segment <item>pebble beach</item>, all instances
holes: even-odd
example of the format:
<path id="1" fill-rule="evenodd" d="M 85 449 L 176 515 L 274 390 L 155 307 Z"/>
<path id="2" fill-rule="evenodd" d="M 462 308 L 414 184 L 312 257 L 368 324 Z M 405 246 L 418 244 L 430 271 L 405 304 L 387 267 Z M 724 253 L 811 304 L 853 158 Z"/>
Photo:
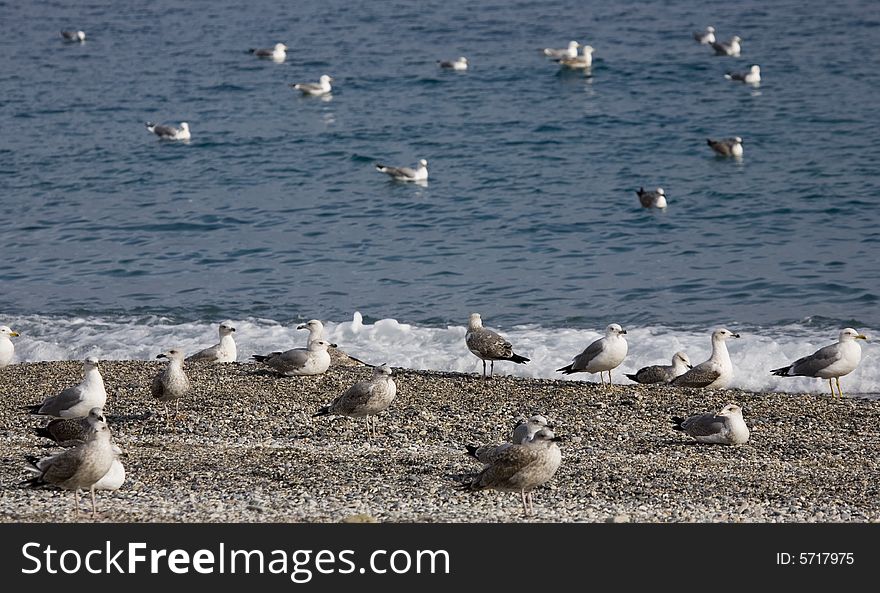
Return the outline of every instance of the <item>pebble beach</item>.
<path id="1" fill-rule="evenodd" d="M 356 381 L 369 378 L 371 368 L 334 365 L 321 376 L 280 378 L 258 364 L 240 363 L 185 367 L 194 389 L 180 402 L 180 416 L 166 428 L 163 406 L 150 397 L 149 384 L 164 363 L 149 361 L 101 361 L 100 368 L 109 394 L 105 412 L 116 443 L 123 449 L 127 478 L 119 491 L 98 493 L 98 522 L 872 522 L 880 521 L 880 399 L 859 397 L 832 398 L 828 395 L 699 390 L 620 383 L 605 391 L 599 383 L 506 377 L 393 368 L 399 393 L 389 409 L 379 416 L 379 436 L 368 437 L 364 420 L 311 416 Z M 4 522 L 73 522 L 73 502 L 69 491 L 23 487 L 25 455 L 46 455 L 56 450 L 31 430 L 49 421 L 21 409 L 81 380 L 81 361 L 21 363 L 0 370 L 4 405 L 0 411 L 0 519 Z M 535 413 L 545 414 L 562 441 L 562 465 L 551 481 L 534 492 L 534 514 L 524 518 L 517 493 L 463 491 L 455 488 L 482 466 L 465 453 L 465 445 L 506 442 L 517 418 Z M 717 410 L 731 402 L 741 405 L 752 437 L 741 446 L 701 445 L 671 427 L 670 417 Z"/>

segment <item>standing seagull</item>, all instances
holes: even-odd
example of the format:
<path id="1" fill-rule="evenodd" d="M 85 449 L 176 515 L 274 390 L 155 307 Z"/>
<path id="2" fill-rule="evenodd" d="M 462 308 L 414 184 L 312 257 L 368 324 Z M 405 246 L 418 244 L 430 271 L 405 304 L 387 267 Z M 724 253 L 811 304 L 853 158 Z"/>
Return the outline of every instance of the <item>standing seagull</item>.
<path id="1" fill-rule="evenodd" d="M 186 362 L 205 363 L 220 363 L 235 362 L 237 358 L 237 348 L 232 334 L 236 331 L 229 321 L 219 324 L 219 330 L 220 342 L 217 344 L 197 352 L 185 359 Z"/>
<path id="2" fill-rule="evenodd" d="M 512 344 L 495 332 L 483 327 L 480 314 L 472 313 L 469 318 L 468 328 L 465 337 L 465 341 L 468 348 L 472 353 L 483 361 L 483 377 L 486 378 L 486 360 L 490 361 L 490 376 L 494 373 L 494 360 L 507 360 L 519 364 L 528 363 L 530 359 L 513 353 Z"/>
<path id="3" fill-rule="evenodd" d="M 732 138 L 717 140 L 707 139 L 707 143 L 718 155 L 725 156 L 742 157 L 743 153 L 742 138 L 737 136 Z"/>
<path id="4" fill-rule="evenodd" d="M 483 471 L 478 474 L 467 484 L 463 484 L 460 488 L 472 490 L 493 489 L 500 491 L 521 492 L 524 514 L 528 516 L 532 503 L 532 490 L 550 480 L 556 472 L 561 462 L 561 453 L 556 443 L 559 439 L 550 429 L 544 428 L 537 432 L 529 443 L 515 444 L 504 449 Z"/>
<path id="5" fill-rule="evenodd" d="M 845 328 L 840 331 L 838 343 L 826 346 L 808 356 L 799 359 L 790 365 L 772 370 L 771 373 L 777 376 L 804 376 L 824 379 L 828 379 L 832 397 L 834 397 L 834 388 L 832 384 L 832 379 L 836 380 L 839 397 L 843 397 L 838 378 L 855 370 L 861 359 L 861 348 L 855 340 L 867 340 L 866 336 L 851 328 Z"/>
<path id="6" fill-rule="evenodd" d="M 705 31 L 701 31 L 695 32 L 693 34 L 694 39 L 701 44 L 711 44 L 716 41 L 715 32 L 715 28 L 712 26 L 707 26 Z"/>
<path id="7" fill-rule="evenodd" d="M 368 437 L 371 433 L 371 427 L 370 417 L 373 417 L 372 432 L 374 436 L 378 435 L 378 420 L 377 415 L 388 408 L 396 396 L 397 388 L 392 376 L 392 370 L 385 364 L 373 367 L 373 374 L 370 380 L 356 382 L 330 404 L 319 409 L 312 417 L 328 415 L 340 415 L 352 418 L 366 417 Z"/>
<path id="8" fill-rule="evenodd" d="M 740 56 L 741 52 L 741 43 L 742 39 L 738 36 L 734 36 L 727 42 L 712 42 L 711 44 L 717 55 L 736 56 Z"/>
<path id="9" fill-rule="evenodd" d="M 76 418 L 88 416 L 92 408 L 103 408 L 106 402 L 107 396 L 103 380 L 98 368 L 98 359 L 94 357 L 88 357 L 83 364 L 84 379 L 78 384 L 65 389 L 56 395 L 45 398 L 42 404 L 26 407 L 33 413 L 41 415 L 48 415 L 61 418 Z"/>
<path id="10" fill-rule="evenodd" d="M 428 179 L 428 171 L 427 167 L 428 163 L 426 159 L 420 159 L 418 163 L 418 169 L 414 169 L 407 167 L 396 167 L 386 166 L 378 163 L 374 166 L 378 171 L 386 174 L 390 176 L 395 180 L 400 181 L 424 181 Z"/>
<path id="11" fill-rule="evenodd" d="M 673 429 L 682 431 L 694 438 L 697 442 L 729 445 L 742 444 L 748 441 L 750 434 L 749 430 L 743 419 L 741 406 L 733 404 L 727 404 L 718 414 L 708 413 L 692 416 L 686 419 L 679 417 L 673 417 Z"/>
<path id="12" fill-rule="evenodd" d="M 582 46 L 576 41 L 573 40 L 569 42 L 568 47 L 560 49 L 548 48 L 543 48 L 543 53 L 544 55 L 554 59 L 571 58 L 576 58 L 578 48 Z"/>
<path id="13" fill-rule="evenodd" d="M 540 415 L 536 415 L 526 420 L 521 421 L 514 427 L 511 442 L 500 444 L 494 444 L 478 446 L 472 445 L 466 445 L 467 453 L 478 460 L 485 464 L 491 464 L 508 448 L 514 445 L 524 444 L 530 442 L 539 431 L 545 428 L 553 429 L 549 426 L 546 418 Z"/>
<path id="14" fill-rule="evenodd" d="M 733 368 L 726 345 L 726 340 L 730 338 L 740 338 L 739 334 L 734 333 L 724 328 L 720 328 L 714 331 L 711 338 L 712 352 L 708 360 L 696 366 L 672 380 L 671 384 L 680 387 L 709 388 L 722 389 L 726 387 L 733 375 Z"/>
<path id="15" fill-rule="evenodd" d="M 179 128 L 171 126 L 156 124 L 152 122 L 145 122 L 146 128 L 160 138 L 164 140 L 177 140 L 188 141 L 191 139 L 191 135 L 189 125 L 186 121 L 181 123 Z"/>
<path id="16" fill-rule="evenodd" d="M 81 43 L 85 41 L 86 35 L 84 31 L 80 30 L 75 31 L 69 30 L 62 30 L 61 33 L 62 37 L 67 41 L 79 42 Z"/>
<path id="17" fill-rule="evenodd" d="M 328 352 L 328 348 L 337 346 L 324 340 L 310 341 L 306 349 L 292 349 L 282 352 L 275 352 L 265 355 L 252 355 L 252 358 L 267 365 L 274 370 L 285 376 L 294 376 L 317 375 L 326 372 L 331 363 L 331 358 Z"/>
<path id="18" fill-rule="evenodd" d="M 656 190 L 646 190 L 642 187 L 636 192 L 639 198 L 641 205 L 646 208 L 654 208 L 663 209 L 667 207 L 667 203 L 665 195 L 665 190 L 661 187 L 656 188 Z"/>
<path id="19" fill-rule="evenodd" d="M 166 427 L 169 423 L 168 402 L 175 401 L 175 419 L 179 414 L 179 401 L 190 389 L 190 382 L 183 369 L 184 353 L 178 349 L 171 349 L 160 354 L 155 358 L 165 358 L 169 361 L 166 367 L 158 374 L 154 378 L 151 385 L 151 394 L 157 400 L 164 403 L 165 411 Z"/>
<path id="20" fill-rule="evenodd" d="M 641 368 L 634 374 L 626 374 L 625 376 L 630 379 L 639 383 L 646 384 L 668 383 L 677 377 L 685 373 L 689 369 L 693 368 L 687 355 L 683 352 L 679 351 L 674 354 L 672 358 L 672 363 L 670 366 L 662 365 L 654 365 Z"/>
<path id="21" fill-rule="evenodd" d="M 450 69 L 458 71 L 463 71 L 468 69 L 468 62 L 467 58 L 462 56 L 455 60 L 447 61 L 437 61 L 440 67 L 446 69 Z"/>
<path id="22" fill-rule="evenodd" d="M 0 326 L 0 369 L 10 365 L 14 357 L 14 345 L 11 339 L 13 337 L 18 337 L 20 334 L 14 331 L 7 326 Z"/>
<path id="23" fill-rule="evenodd" d="M 27 459 L 31 465 L 27 467 L 28 470 L 39 475 L 25 482 L 34 488 L 44 485 L 52 485 L 73 491 L 75 503 L 76 518 L 79 519 L 79 489 L 89 488 L 92 502 L 92 518 L 96 517 L 95 494 L 95 485 L 108 473 L 116 457 L 116 451 L 111 441 L 111 434 L 103 415 L 90 420 L 92 429 L 85 443 L 51 456 L 39 459 L 28 455 Z"/>
<path id="24" fill-rule="evenodd" d="M 567 375 L 579 372 L 600 373 L 600 377 L 603 387 L 605 386 L 603 371 L 608 371 L 608 385 L 612 385 L 611 371 L 622 363 L 626 356 L 628 349 L 627 342 L 622 336 L 627 333 L 620 325 L 613 323 L 606 327 L 605 336 L 593 342 L 580 354 L 575 357 L 572 363 L 556 371 Z"/>
<path id="25" fill-rule="evenodd" d="M 331 76 L 324 74 L 320 78 L 318 83 L 293 83 L 289 84 L 290 87 L 300 91 L 303 95 L 318 96 L 324 95 L 330 93 L 332 89 L 330 82 L 334 80 Z"/>
<path id="26" fill-rule="evenodd" d="M 288 48 L 284 43 L 276 43 L 273 48 L 250 48 L 249 52 L 260 58 L 264 58 L 271 59 L 277 63 L 283 62 L 286 58 L 286 52 Z"/>
<path id="27" fill-rule="evenodd" d="M 728 72 L 724 75 L 725 79 L 729 80 L 742 82 L 748 84 L 756 85 L 761 81 L 760 66 L 758 65 L 751 65 L 749 72 Z"/>

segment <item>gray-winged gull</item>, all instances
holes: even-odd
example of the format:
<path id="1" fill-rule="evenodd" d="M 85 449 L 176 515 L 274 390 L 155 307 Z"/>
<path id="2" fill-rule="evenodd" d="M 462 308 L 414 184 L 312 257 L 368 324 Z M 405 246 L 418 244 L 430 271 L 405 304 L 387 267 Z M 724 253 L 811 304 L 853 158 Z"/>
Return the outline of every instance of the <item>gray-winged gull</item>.
<path id="1" fill-rule="evenodd" d="M 21 334 L 4 325 L 0 327 L 0 369 L 10 365 L 14 357 L 15 348 L 11 338 L 13 337 L 17 337 Z"/>
<path id="2" fill-rule="evenodd" d="M 578 48 L 582 46 L 576 41 L 571 40 L 566 48 L 559 49 L 551 48 L 543 48 L 543 54 L 554 59 L 571 58 L 576 58 Z"/>
<path id="3" fill-rule="evenodd" d="M 712 351 L 710 358 L 670 381 L 672 385 L 682 387 L 722 389 L 726 387 L 733 375 L 733 368 L 726 345 L 726 340 L 730 338 L 737 338 L 741 336 L 722 327 L 713 331 L 711 339 Z"/>
<path id="4" fill-rule="evenodd" d="M 686 353 L 679 351 L 672 356 L 671 365 L 653 365 L 644 367 L 640 369 L 634 374 L 625 374 L 626 377 L 638 383 L 647 384 L 668 383 L 677 377 L 683 374 L 693 367 Z"/>
<path id="5" fill-rule="evenodd" d="M 701 443 L 724 444 L 731 445 L 744 443 L 748 441 L 750 434 L 748 427 L 743 419 L 741 406 L 733 404 L 727 404 L 718 414 L 708 413 L 692 416 L 686 419 L 679 417 L 673 417 L 673 429 L 682 431 Z"/>
<path id="6" fill-rule="evenodd" d="M 463 71 L 468 69 L 468 62 L 467 58 L 462 56 L 454 60 L 444 61 L 438 60 L 439 67 L 446 69 L 450 69 L 459 71 Z"/>
<path id="7" fill-rule="evenodd" d="M 472 313 L 469 318 L 468 327 L 465 336 L 466 345 L 470 352 L 482 360 L 483 364 L 483 377 L 486 378 L 486 361 L 490 361 L 490 368 L 489 377 L 494 373 L 494 361 L 509 361 L 519 364 L 528 363 L 530 359 L 513 352 L 512 344 L 497 333 L 493 331 L 483 327 L 480 314 Z"/>
<path id="8" fill-rule="evenodd" d="M 375 167 L 377 171 L 384 173 L 396 180 L 401 181 L 424 181 L 428 179 L 428 163 L 426 159 L 420 159 L 417 168 L 413 169 L 408 167 L 393 167 L 377 163 Z"/>
<path id="9" fill-rule="evenodd" d="M 249 52 L 260 58 L 272 59 L 274 61 L 279 63 L 284 61 L 286 57 L 286 52 L 289 48 L 283 43 L 277 43 L 271 48 L 250 48 Z"/>
<path id="10" fill-rule="evenodd" d="M 188 122 L 181 122 L 179 127 L 156 124 L 152 122 L 145 122 L 146 129 L 163 140 L 180 140 L 187 141 L 191 139 L 191 134 Z"/>
<path id="11" fill-rule="evenodd" d="M 748 71 L 744 72 L 735 72 L 729 71 L 723 76 L 728 80 L 742 82 L 748 84 L 758 84 L 761 80 L 760 65 L 752 65 Z"/>
<path id="12" fill-rule="evenodd" d="M 377 415 L 388 408 L 396 396 L 397 388 L 392 376 L 392 371 L 386 364 L 373 367 L 372 379 L 356 382 L 327 406 L 322 407 L 312 416 L 340 415 L 352 418 L 366 417 L 369 436 L 372 416 L 372 435 L 378 435 L 378 420 Z"/>
<path id="13" fill-rule="evenodd" d="M 611 371 L 622 363 L 626 356 L 628 348 L 627 342 L 623 337 L 627 332 L 619 324 L 613 323 L 606 327 L 604 337 L 593 342 L 580 354 L 574 358 L 572 363 L 564 367 L 557 369 L 557 371 L 567 375 L 579 372 L 600 373 L 600 379 L 604 388 L 605 384 L 603 372 L 608 371 L 608 384 L 612 385 Z"/>
<path id="14" fill-rule="evenodd" d="M 581 54 L 574 57 L 562 57 L 557 60 L 563 68 L 564 67 L 574 69 L 587 69 L 591 68 L 592 62 L 592 55 L 595 50 L 591 45 L 584 45 L 581 49 Z"/>
<path id="15" fill-rule="evenodd" d="M 295 90 L 299 90 L 303 95 L 318 96 L 324 95 L 329 93 L 332 91 L 332 87 L 330 83 L 335 80 L 331 76 L 324 74 L 319 79 L 319 83 L 290 83 L 289 86 Z"/>
<path id="16" fill-rule="evenodd" d="M 184 355 L 183 351 L 179 349 L 169 349 L 168 351 L 158 354 L 156 358 L 166 358 L 168 362 L 165 368 L 154 377 L 151 386 L 151 393 L 154 399 L 164 404 L 166 425 L 169 423 L 168 402 L 175 401 L 175 419 L 179 414 L 179 400 L 190 391 L 190 382 L 183 369 Z"/>
<path id="17" fill-rule="evenodd" d="M 359 365 L 372 366 L 367 363 L 344 352 L 335 347 L 331 346 L 328 350 L 331 357 L 331 364 L 334 366 L 340 365 L 347 366 L 355 366 Z M 299 329 L 305 329 L 309 330 L 309 335 L 307 341 L 307 345 L 313 341 L 324 339 L 324 324 L 319 320 L 313 319 L 296 327 Z"/>
<path id="18" fill-rule="evenodd" d="M 726 156 L 741 157 L 743 154 L 743 142 L 742 138 L 737 136 L 738 137 L 717 140 L 707 139 L 707 143 L 717 155 Z"/>
<path id="19" fill-rule="evenodd" d="M 712 26 L 707 26 L 705 30 L 703 31 L 694 32 L 693 35 L 694 39 L 701 44 L 711 44 L 716 41 L 715 32 L 715 28 Z"/>
<path id="20" fill-rule="evenodd" d="M 834 388 L 832 384 L 832 379 L 836 380 L 839 397 L 842 397 L 839 378 L 850 373 L 856 369 L 861 359 L 861 348 L 856 340 L 867 340 L 866 336 L 851 328 L 845 328 L 840 331 L 838 342 L 824 347 L 810 355 L 799 359 L 787 366 L 774 369 L 770 372 L 777 376 L 803 376 L 824 379 L 828 380 L 832 398 L 834 394 Z"/>
<path id="21" fill-rule="evenodd" d="M 323 340 L 310 341 L 306 349 L 298 348 L 288 350 L 283 352 L 279 351 L 264 355 L 252 355 L 253 359 L 266 365 L 283 375 L 290 376 L 301 376 L 322 374 L 330 367 L 331 359 L 327 349 L 337 345 Z"/>
<path id="22" fill-rule="evenodd" d="M 237 349 L 233 334 L 236 330 L 229 321 L 220 324 L 218 329 L 219 337 L 219 343 L 199 351 L 185 358 L 185 362 L 204 363 L 220 363 L 235 362 L 237 359 Z"/>
<path id="23" fill-rule="evenodd" d="M 103 408 L 106 402 L 107 396 L 103 380 L 98 368 L 98 358 L 90 357 L 83 362 L 83 379 L 79 384 L 65 389 L 56 395 L 45 398 L 42 404 L 26 407 L 33 413 L 41 415 L 48 415 L 61 418 L 75 418 L 87 416 L 92 408 Z"/>
<path id="24" fill-rule="evenodd" d="M 84 42 L 86 38 L 86 35 L 84 31 L 80 30 L 72 31 L 74 30 L 62 30 L 60 33 L 64 40 L 68 41 L 79 42 Z"/>
<path id="25" fill-rule="evenodd" d="M 742 39 L 738 36 L 734 36 L 727 42 L 718 42 L 716 41 L 711 43 L 712 48 L 714 49 L 717 55 L 738 56 L 741 54 L 741 43 Z"/>
<path id="26" fill-rule="evenodd" d="M 664 189 L 660 186 L 654 190 L 646 190 L 642 187 L 636 192 L 638 196 L 641 205 L 646 208 L 655 208 L 662 209 L 667 207 L 667 203 Z"/>

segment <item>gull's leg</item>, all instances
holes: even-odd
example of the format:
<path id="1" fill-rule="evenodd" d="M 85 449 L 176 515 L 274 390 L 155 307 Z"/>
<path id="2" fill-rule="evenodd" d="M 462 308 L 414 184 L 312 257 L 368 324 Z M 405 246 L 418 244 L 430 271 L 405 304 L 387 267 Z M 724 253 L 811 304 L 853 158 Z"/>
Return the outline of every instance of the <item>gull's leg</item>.
<path id="1" fill-rule="evenodd" d="M 164 404 L 165 413 L 166 427 L 170 426 L 169 419 L 169 414 L 168 405 L 166 401 Z"/>
<path id="2" fill-rule="evenodd" d="M 839 377 L 835 378 L 835 380 L 837 385 L 838 393 L 840 398 L 842 398 L 842 391 L 840 386 Z"/>
<path id="3" fill-rule="evenodd" d="M 605 386 L 605 383 L 604 376 L 603 372 L 600 371 L 600 379 L 604 390 Z"/>
<path id="4" fill-rule="evenodd" d="M 524 490 L 521 490 L 521 496 L 523 507 L 525 517 L 529 514 L 528 510 L 526 494 Z"/>
<path id="5" fill-rule="evenodd" d="M 831 390 L 831 395 L 833 399 L 835 395 L 832 380 L 831 378 L 828 379 L 829 383 L 829 386 Z"/>
<path id="6" fill-rule="evenodd" d="M 534 514 L 533 493 L 533 491 L 529 491 L 528 496 L 529 507 L 530 509 L 531 514 Z"/>
<path id="7" fill-rule="evenodd" d="M 483 366 L 483 378 L 486 378 L 486 362 L 484 358 L 482 362 Z"/>
<path id="8" fill-rule="evenodd" d="M 180 414 L 179 411 L 179 405 L 180 399 L 176 399 L 178 400 L 175 400 L 175 418 L 176 420 L 179 419 Z"/>
<path id="9" fill-rule="evenodd" d="M 490 363 L 490 377 L 492 377 L 494 372 L 494 360 L 491 360 Z"/>
<path id="10" fill-rule="evenodd" d="M 74 489 L 73 494 L 75 502 L 75 519 L 78 520 L 80 516 L 80 514 L 78 502 L 78 489 Z"/>
<path id="11" fill-rule="evenodd" d="M 96 517 L 96 502 L 94 484 L 90 489 L 91 496 L 92 512 L 92 519 L 94 520 Z"/>

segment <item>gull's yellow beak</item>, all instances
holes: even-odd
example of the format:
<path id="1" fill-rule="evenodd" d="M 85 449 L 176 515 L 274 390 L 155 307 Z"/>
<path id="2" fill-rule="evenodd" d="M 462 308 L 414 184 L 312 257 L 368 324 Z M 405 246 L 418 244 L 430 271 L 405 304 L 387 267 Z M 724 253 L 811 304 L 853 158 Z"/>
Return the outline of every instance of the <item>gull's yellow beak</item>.
<path id="1" fill-rule="evenodd" d="M 862 334 L 858 334 L 855 339 L 859 339 L 866 340 L 866 342 L 868 338 L 864 335 Z"/>
<path id="2" fill-rule="evenodd" d="M 9 334 L 12 337 L 17 337 L 21 335 L 17 332 L 14 331 Z"/>

